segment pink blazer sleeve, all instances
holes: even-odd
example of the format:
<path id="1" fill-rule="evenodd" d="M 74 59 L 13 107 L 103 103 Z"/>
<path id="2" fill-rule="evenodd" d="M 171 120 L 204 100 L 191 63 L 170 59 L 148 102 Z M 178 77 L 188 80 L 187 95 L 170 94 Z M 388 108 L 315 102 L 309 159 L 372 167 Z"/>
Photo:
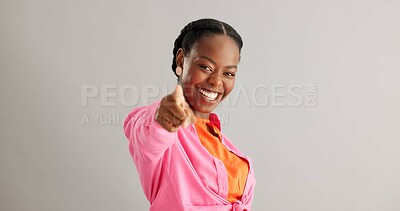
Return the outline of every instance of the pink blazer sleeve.
<path id="1" fill-rule="evenodd" d="M 128 141 L 129 150 L 137 169 L 144 192 L 149 201 L 153 201 L 159 188 L 158 185 L 158 181 L 160 181 L 160 176 L 162 165 L 162 159 L 165 152 L 168 148 L 178 140 L 176 132 L 172 133 L 167 131 L 155 121 L 155 114 L 160 103 L 160 100 L 148 106 L 143 106 L 132 110 L 128 115 L 124 122 L 124 131 Z"/>

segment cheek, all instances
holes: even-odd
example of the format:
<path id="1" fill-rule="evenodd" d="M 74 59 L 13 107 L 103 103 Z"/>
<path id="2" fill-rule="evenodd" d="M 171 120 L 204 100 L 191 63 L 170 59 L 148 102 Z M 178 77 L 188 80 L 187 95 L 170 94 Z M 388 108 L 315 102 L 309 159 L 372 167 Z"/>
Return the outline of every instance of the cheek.
<path id="1" fill-rule="evenodd" d="M 196 75 L 196 71 L 192 69 L 188 69 L 186 73 L 186 74 L 183 75 L 181 82 L 181 84 L 184 90 L 185 96 L 186 97 L 189 99 L 191 99 L 194 95 L 195 90 L 195 86 L 198 82 L 198 78 L 200 78 Z"/>
<path id="2" fill-rule="evenodd" d="M 226 96 L 229 95 L 232 90 L 233 90 L 235 82 L 235 79 L 233 79 L 231 80 L 225 81 L 224 86 L 225 84 L 225 94 Z"/>
<path id="3" fill-rule="evenodd" d="M 186 72 L 186 73 L 182 75 L 181 82 L 183 86 L 187 86 L 191 84 L 193 82 L 191 82 L 193 78 L 193 77 L 190 73 Z"/>
<path id="4" fill-rule="evenodd" d="M 194 85 L 198 83 L 202 83 L 201 82 L 206 79 L 204 79 L 204 75 L 199 71 L 195 69 L 189 69 L 187 73 L 183 79 L 182 78 L 182 83 L 186 85 Z"/>

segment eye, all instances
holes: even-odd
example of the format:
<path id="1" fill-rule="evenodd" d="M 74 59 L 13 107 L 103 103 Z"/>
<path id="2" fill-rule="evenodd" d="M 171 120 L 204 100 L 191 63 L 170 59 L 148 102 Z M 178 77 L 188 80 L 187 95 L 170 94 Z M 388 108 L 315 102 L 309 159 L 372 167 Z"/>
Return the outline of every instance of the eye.
<path id="1" fill-rule="evenodd" d="M 231 77 L 235 77 L 235 73 L 233 72 L 225 72 L 224 74 L 227 76 Z"/>
<path id="2" fill-rule="evenodd" d="M 212 68 L 206 65 L 199 65 L 200 68 L 204 70 L 212 72 Z"/>

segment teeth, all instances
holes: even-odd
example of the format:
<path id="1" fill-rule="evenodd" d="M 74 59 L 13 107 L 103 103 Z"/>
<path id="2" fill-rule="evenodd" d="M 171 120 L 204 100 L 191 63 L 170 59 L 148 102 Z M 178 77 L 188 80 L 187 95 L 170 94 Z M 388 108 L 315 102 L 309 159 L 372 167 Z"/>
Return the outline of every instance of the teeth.
<path id="1" fill-rule="evenodd" d="M 199 91 L 207 98 L 212 101 L 213 100 L 215 100 L 218 95 L 218 93 L 209 91 L 204 89 L 201 89 L 200 87 Z"/>

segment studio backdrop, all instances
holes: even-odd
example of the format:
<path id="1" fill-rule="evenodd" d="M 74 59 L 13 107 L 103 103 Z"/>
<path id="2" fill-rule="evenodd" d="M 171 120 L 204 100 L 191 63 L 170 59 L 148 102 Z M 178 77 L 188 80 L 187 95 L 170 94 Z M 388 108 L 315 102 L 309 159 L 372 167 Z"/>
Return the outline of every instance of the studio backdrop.
<path id="1" fill-rule="evenodd" d="M 171 92 L 176 85 L 176 78 L 171 69 L 173 42 L 187 23 L 196 19 L 210 17 L 229 23 L 240 33 L 244 41 L 234 91 L 216 110 L 221 119 L 223 131 L 241 151 L 252 158 L 257 181 L 253 209 L 259 211 L 400 211 L 400 84 L 400 2 L 396 0 L 367 1 L 357 0 L 319 0 L 211 1 L 55 0 L 0 0 L 0 7 L 0 134 L 0 211 L 40 210 L 77 211 L 96 210 L 141 211 L 150 208 L 141 188 L 137 172 L 128 150 L 128 143 L 123 131 L 123 121 L 130 110 L 142 105 L 147 105 Z"/>

